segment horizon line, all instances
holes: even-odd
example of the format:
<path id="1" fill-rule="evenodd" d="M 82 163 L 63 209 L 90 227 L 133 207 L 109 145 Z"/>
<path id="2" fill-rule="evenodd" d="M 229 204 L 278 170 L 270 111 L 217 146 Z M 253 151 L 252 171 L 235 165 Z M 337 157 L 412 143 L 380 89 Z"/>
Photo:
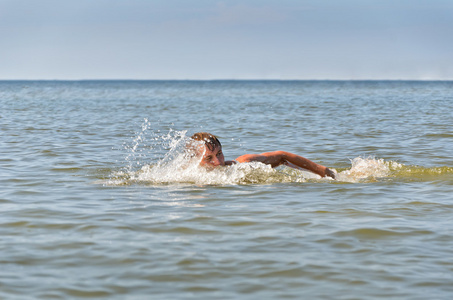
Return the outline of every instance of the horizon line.
<path id="1" fill-rule="evenodd" d="M 445 79 L 393 79 L 389 78 L 373 79 L 267 79 L 262 79 L 258 78 L 252 79 L 226 79 L 228 78 L 222 79 L 165 79 L 130 79 L 110 78 L 82 79 L 4 79 L 0 78 L 0 81 L 75 81 L 138 81 L 453 81 L 453 78 Z"/>

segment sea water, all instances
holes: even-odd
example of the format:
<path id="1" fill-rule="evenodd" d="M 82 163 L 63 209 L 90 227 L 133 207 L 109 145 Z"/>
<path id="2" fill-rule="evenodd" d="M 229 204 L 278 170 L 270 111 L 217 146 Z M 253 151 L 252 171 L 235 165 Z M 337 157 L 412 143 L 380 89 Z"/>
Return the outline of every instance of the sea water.
<path id="1" fill-rule="evenodd" d="M 453 82 L 394 81 L 1 81 L 0 86 L 0 299 L 394 299 L 452 299 L 453 288 Z M 338 179 L 322 178 L 309 172 L 282 167 L 275 169 L 259 163 L 240 164 L 209 171 L 184 161 L 184 145 L 192 134 L 201 131 L 211 132 L 219 137 L 227 160 L 244 154 L 282 150 L 295 153 L 335 170 Z"/>

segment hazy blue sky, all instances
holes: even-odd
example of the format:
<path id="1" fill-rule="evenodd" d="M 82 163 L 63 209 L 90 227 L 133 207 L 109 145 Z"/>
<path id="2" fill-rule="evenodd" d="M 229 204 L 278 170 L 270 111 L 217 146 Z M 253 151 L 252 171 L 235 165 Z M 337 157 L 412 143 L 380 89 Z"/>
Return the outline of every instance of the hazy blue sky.
<path id="1" fill-rule="evenodd" d="M 453 0 L 244 0 L 65 0 L 0 0 L 0 79 L 453 79 Z"/>

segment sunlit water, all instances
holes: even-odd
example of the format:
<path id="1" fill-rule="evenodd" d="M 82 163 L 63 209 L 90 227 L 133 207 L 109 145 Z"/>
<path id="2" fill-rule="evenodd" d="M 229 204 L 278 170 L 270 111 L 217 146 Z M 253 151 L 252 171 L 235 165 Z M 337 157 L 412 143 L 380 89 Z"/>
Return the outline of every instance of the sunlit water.
<path id="1" fill-rule="evenodd" d="M 453 288 L 453 82 L 404 82 L 396 81 L 360 82 L 308 81 L 134 81 L 29 82 L 0 82 L 0 209 L 0 299 L 431 299 L 452 299 Z M 226 159 L 233 159 L 241 154 L 281 150 L 299 154 L 336 171 L 338 180 L 323 178 L 308 172 L 282 167 L 274 169 L 259 163 L 241 164 L 208 171 L 185 161 L 182 155 L 187 137 L 198 131 L 208 131 L 220 137 Z"/>

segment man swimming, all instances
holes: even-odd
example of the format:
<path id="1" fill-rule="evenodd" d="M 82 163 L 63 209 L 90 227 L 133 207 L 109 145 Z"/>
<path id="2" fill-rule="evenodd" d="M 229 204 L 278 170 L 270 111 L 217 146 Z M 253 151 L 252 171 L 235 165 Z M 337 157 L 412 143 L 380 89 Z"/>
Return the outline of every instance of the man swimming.
<path id="1" fill-rule="evenodd" d="M 277 151 L 258 154 L 246 154 L 238 157 L 232 161 L 225 161 L 221 144 L 217 137 L 207 132 L 199 132 L 192 135 L 191 140 L 200 142 L 199 144 L 190 146 L 198 158 L 201 158 L 200 165 L 209 168 L 214 168 L 218 166 L 233 165 L 231 164 L 250 162 L 259 162 L 270 165 L 274 168 L 278 166 L 283 165 L 298 169 L 304 169 L 324 177 L 328 176 L 335 179 L 335 173 L 328 168 L 295 154 L 283 151 Z"/>

